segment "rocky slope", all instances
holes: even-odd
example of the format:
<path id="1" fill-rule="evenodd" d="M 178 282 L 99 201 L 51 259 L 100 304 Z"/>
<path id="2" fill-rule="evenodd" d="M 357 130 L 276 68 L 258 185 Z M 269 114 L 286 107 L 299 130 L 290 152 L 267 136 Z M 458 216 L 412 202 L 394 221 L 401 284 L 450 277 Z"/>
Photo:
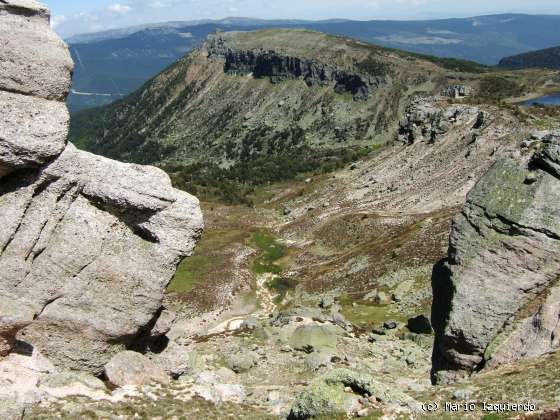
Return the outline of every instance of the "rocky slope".
<path id="1" fill-rule="evenodd" d="M 500 67 L 516 69 L 539 68 L 560 69 L 560 46 L 546 49 L 535 51 L 504 58 L 499 63 Z"/>
<path id="2" fill-rule="evenodd" d="M 533 151 L 526 151 L 522 156 L 506 157 L 495 163 L 468 195 L 467 203 L 460 215 L 454 220 L 447 264 L 435 268 L 433 280 L 434 294 L 433 319 L 437 334 L 434 349 L 434 378 L 438 383 L 456 379 L 467 373 L 544 354 L 558 348 L 560 328 L 560 305 L 558 285 L 560 270 L 558 215 L 560 137 L 556 134 L 548 134 L 541 141 L 535 141 L 530 146 Z"/>
<path id="3" fill-rule="evenodd" d="M 180 256 L 190 252 L 202 225 L 196 199 L 172 189 L 168 178 L 157 169 L 118 163 L 63 145 L 67 119 L 60 120 L 61 152 L 14 170 L 15 159 L 8 161 L 1 183 L 0 218 L 8 227 L 0 262 L 9 269 L 1 280 L 0 316 L 4 349 L 12 352 L 0 362 L 0 418 L 22 418 L 22 403 L 34 404 L 25 410 L 26 418 L 260 418 L 361 417 L 409 418 L 421 415 L 421 402 L 510 400 L 538 403 L 538 412 L 557 409 L 557 352 L 541 355 L 556 348 L 556 266 L 555 201 L 542 198 L 556 195 L 557 140 L 538 133 L 539 141 L 527 141 L 537 124 L 557 124 L 553 119 L 499 103 L 489 104 L 481 94 L 499 81 L 524 83 L 532 77 L 544 83 L 550 74 L 541 72 L 474 74 L 452 72 L 404 53 L 371 48 L 356 42 L 303 31 L 265 31 L 254 34 L 217 34 L 202 48 L 118 106 L 111 128 L 118 138 L 100 137 L 113 152 L 130 152 L 117 143 L 129 137 L 115 125 L 120 120 L 132 134 L 146 135 L 156 144 L 147 157 L 168 168 L 172 159 L 183 165 L 189 158 L 164 147 L 174 135 L 204 171 L 204 153 L 225 167 L 243 156 L 233 145 L 229 159 L 199 133 L 242 139 L 255 125 L 281 131 L 295 121 L 306 134 L 306 146 L 315 153 L 368 145 L 370 150 L 336 166 L 282 183 L 263 183 L 251 193 L 252 206 L 203 202 L 207 227 L 194 256 L 182 262 L 161 302 L 162 292 Z M 457 385 L 433 387 L 430 382 L 434 335 L 428 318 L 432 300 L 432 270 L 446 255 L 453 216 L 457 216 L 449 262 L 453 278 L 434 277 L 435 287 L 460 280 L 473 290 L 469 275 L 497 294 L 494 305 L 475 296 L 455 295 L 447 332 L 444 324 L 451 297 L 436 287 L 434 324 L 439 352 L 447 363 L 433 369 L 450 369 L 450 360 L 475 360 L 445 345 L 472 336 L 482 346 L 490 336 L 488 370 Z M 247 161 L 275 162 L 285 148 L 300 162 L 309 157 L 282 136 L 276 139 L 278 150 L 261 154 L 256 145 L 273 144 L 266 130 L 245 144 Z M 338 142 L 335 132 L 358 115 L 371 123 L 362 139 L 352 131 Z M 507 280 L 507 270 L 515 268 L 524 275 L 517 284 Z M 499 284 L 476 275 L 496 270 Z M 398 106 L 386 108 L 399 83 Z M 517 268 L 507 258 L 515 252 L 522 254 Z M 308 100 L 319 101 L 321 111 L 310 109 Z M 98 374 L 98 378 L 66 368 L 82 369 Z M 476 183 L 463 216 L 460 209 Z M 501 99 L 517 89 L 498 90 Z M 466 417 L 484 417 L 480 409 Z M 486 326 L 481 333 L 470 321 Z M 389 119 L 379 126 L 379 114 Z"/>
<path id="4" fill-rule="evenodd" d="M 202 218 L 198 200 L 186 193 L 173 189 L 167 175 L 158 169 L 120 163 L 77 150 L 72 144 L 66 144 L 69 118 L 65 103 L 70 84 L 72 64 L 66 45 L 50 30 L 48 9 L 33 0 L 5 0 L 0 2 L 0 36 L 4 42 L 0 54 L 0 151 L 0 267 L 0 354 L 39 352 L 58 367 L 99 373 L 114 353 L 128 347 L 144 345 L 151 335 L 161 336 L 167 332 L 161 321 L 163 293 L 181 258 L 191 254 L 202 229 Z"/>
<path id="5" fill-rule="evenodd" d="M 170 172 L 177 185 L 196 188 L 205 193 L 221 189 L 222 196 L 244 186 L 283 180 L 311 170 L 331 170 L 372 151 L 374 147 L 393 138 L 397 122 L 410 96 L 416 91 L 435 95 L 449 86 L 476 82 L 478 75 L 447 70 L 434 62 L 403 52 L 389 50 L 348 39 L 304 30 L 265 30 L 254 32 L 219 33 L 210 37 L 206 43 L 155 78 L 134 94 L 119 103 L 77 115 L 72 124 L 71 138 L 77 145 L 95 153 L 132 162 L 154 164 Z"/>

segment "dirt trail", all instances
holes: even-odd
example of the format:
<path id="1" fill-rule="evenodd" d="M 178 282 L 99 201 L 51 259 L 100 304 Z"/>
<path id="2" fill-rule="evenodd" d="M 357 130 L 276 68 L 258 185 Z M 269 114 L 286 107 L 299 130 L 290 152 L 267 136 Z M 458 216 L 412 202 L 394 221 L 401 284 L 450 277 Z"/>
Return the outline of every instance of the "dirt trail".
<path id="1" fill-rule="evenodd" d="M 271 290 L 267 286 L 270 280 L 274 279 L 277 275 L 270 273 L 264 273 L 266 274 L 259 275 L 256 280 L 256 299 L 258 303 L 259 309 L 252 313 L 245 315 L 232 317 L 222 322 L 215 327 L 208 331 L 208 335 L 218 334 L 226 332 L 232 332 L 240 329 L 245 320 L 252 317 L 260 319 L 266 319 L 275 310 L 277 306 L 274 302 L 275 296 Z"/>

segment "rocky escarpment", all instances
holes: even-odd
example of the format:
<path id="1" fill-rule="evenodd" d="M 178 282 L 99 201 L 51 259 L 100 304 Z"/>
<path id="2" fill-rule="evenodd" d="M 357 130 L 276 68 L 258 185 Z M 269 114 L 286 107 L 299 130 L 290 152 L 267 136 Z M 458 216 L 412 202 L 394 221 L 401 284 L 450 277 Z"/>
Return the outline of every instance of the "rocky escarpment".
<path id="1" fill-rule="evenodd" d="M 523 143 L 538 151 L 520 156 L 507 157 L 497 162 L 470 192 L 467 203 L 460 215 L 454 220 L 447 263 L 435 267 L 433 278 L 434 298 L 432 318 L 436 333 L 433 361 L 434 381 L 441 382 L 453 380 L 471 372 L 524 358 L 536 357 L 559 347 L 560 341 L 560 220 L 560 136 L 551 133 L 541 142 Z"/>
<path id="2" fill-rule="evenodd" d="M 478 107 L 466 105 L 461 105 L 457 104 L 445 107 L 429 98 L 416 97 L 411 100 L 409 105 L 406 110 L 405 115 L 399 123 L 398 137 L 400 141 L 410 144 L 423 141 L 429 143 L 434 143 L 438 138 L 443 136 L 455 127 L 460 126 L 472 122 L 471 130 L 468 134 L 470 137 L 469 141 L 475 142 L 480 134 L 480 130 L 485 128 L 489 123 L 490 116 Z"/>
<path id="3" fill-rule="evenodd" d="M 229 45 L 226 39 L 218 34 L 209 38 L 208 52 L 210 57 L 225 59 L 224 72 L 237 75 L 250 74 L 257 78 L 269 78 L 272 83 L 295 79 L 303 79 L 308 86 L 322 86 L 334 83 L 334 89 L 338 93 L 350 92 L 355 100 L 365 100 L 381 86 L 391 83 L 391 79 L 386 69 L 380 66 L 376 74 L 341 69 L 331 64 L 326 64 L 317 60 L 287 55 L 277 51 L 259 48 L 250 50 L 237 49 Z"/>
<path id="4" fill-rule="evenodd" d="M 462 98 L 470 96 L 472 93 L 472 87 L 465 85 L 453 85 L 445 88 L 441 90 L 441 96 L 443 96 L 457 99 L 458 98 Z"/>
<path id="5" fill-rule="evenodd" d="M 197 198 L 172 188 L 168 175 L 155 168 L 124 164 L 80 151 L 66 143 L 69 116 L 64 102 L 69 89 L 72 63 L 65 44 L 50 30 L 48 9 L 33 0 L 1 0 L 0 5 L 0 37 L 3 41 L 0 56 L 0 222 L 0 353 L 6 356 L 16 345 L 16 350 L 35 348 L 58 366 L 98 373 L 116 351 L 137 345 L 154 331 L 157 336 L 165 333 L 158 325 L 164 290 L 181 258 L 191 254 L 202 229 L 202 217 Z"/>

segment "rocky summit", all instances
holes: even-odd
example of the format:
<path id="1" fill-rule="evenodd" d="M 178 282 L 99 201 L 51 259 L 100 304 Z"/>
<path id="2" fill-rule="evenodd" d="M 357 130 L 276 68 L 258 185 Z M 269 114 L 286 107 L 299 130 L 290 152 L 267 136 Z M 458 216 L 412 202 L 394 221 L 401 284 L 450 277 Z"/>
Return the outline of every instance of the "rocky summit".
<path id="1" fill-rule="evenodd" d="M 180 419 L 289 419 L 358 418 L 557 418 L 560 407 L 558 389 L 560 318 L 560 108 L 517 105 L 527 99 L 560 89 L 560 75 L 547 69 L 515 70 L 492 69 L 456 59 L 442 59 L 374 46 L 355 40 L 302 29 L 214 32 L 196 49 L 123 100 L 72 117 L 70 134 L 66 101 L 73 66 L 64 43 L 50 30 L 48 9 L 32 0 L 0 0 L 0 320 L 0 419 Z"/>
<path id="2" fill-rule="evenodd" d="M 180 260 L 192 252 L 204 226 L 198 200 L 186 193 L 173 189 L 168 176 L 159 169 L 121 163 L 80 151 L 67 142 L 69 118 L 64 101 L 69 90 L 73 65 L 65 45 L 50 29 L 48 9 L 34 1 L 0 1 L 0 37 L 3 41 L 0 57 L 1 68 L 0 77 L 0 224 L 0 354 L 39 352 L 57 367 L 99 373 L 114 353 L 133 346 L 145 346 L 152 333 L 163 336 L 167 331 L 157 329 L 164 291 Z"/>

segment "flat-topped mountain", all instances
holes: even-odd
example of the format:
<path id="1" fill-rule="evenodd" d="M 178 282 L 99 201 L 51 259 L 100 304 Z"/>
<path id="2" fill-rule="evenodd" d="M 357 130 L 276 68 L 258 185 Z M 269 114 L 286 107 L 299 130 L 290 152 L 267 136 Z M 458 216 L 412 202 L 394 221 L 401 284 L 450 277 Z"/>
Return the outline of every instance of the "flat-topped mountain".
<path id="1" fill-rule="evenodd" d="M 463 68 L 484 71 L 482 66 L 457 60 L 429 60 L 415 55 L 307 30 L 265 30 L 254 32 L 219 33 L 211 36 L 202 46 L 153 79 L 128 98 L 111 105 L 77 115 L 72 122 L 71 139 L 78 146 L 103 155 L 132 162 L 155 164 L 173 174 L 178 185 L 192 189 L 202 185 L 208 190 L 245 182 L 258 183 L 280 180 L 308 170 L 331 170 L 393 138 L 407 98 L 416 93 L 438 94 L 449 86 L 470 80 L 476 83 L 480 75 L 454 71 Z"/>
<path id="2" fill-rule="evenodd" d="M 560 35 L 557 29 L 560 22 L 560 16 L 501 14 L 466 18 L 413 21 L 396 21 L 382 20 L 360 21 L 337 20 L 321 21 L 265 20 L 232 18 L 215 21 L 170 22 L 76 36 L 69 39 L 71 55 L 77 64 L 73 85 L 74 93 L 70 94 L 69 104 L 71 112 L 112 102 L 130 93 L 192 49 L 199 46 L 208 35 L 219 29 L 226 31 L 245 31 L 266 28 L 304 28 L 331 34 L 350 37 L 373 44 L 441 57 L 454 57 L 491 65 L 497 64 L 502 57 L 560 45 Z"/>

